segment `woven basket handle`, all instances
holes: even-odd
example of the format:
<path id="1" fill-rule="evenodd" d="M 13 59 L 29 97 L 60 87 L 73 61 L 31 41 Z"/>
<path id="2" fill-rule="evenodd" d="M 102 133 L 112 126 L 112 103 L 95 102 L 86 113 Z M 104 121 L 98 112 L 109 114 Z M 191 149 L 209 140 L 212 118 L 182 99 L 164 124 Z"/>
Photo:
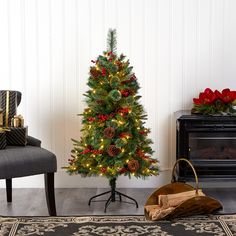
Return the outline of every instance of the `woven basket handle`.
<path id="1" fill-rule="evenodd" d="M 199 184 L 197 175 L 195 170 L 194 167 L 190 161 L 184 158 L 181 158 L 177 160 L 174 165 L 172 172 L 172 178 L 171 183 L 175 182 L 174 173 L 175 170 L 177 165 L 180 161 L 184 161 L 187 162 L 193 171 L 195 178 L 196 185 L 195 190 L 196 188 L 196 194 L 198 194 L 198 188 Z"/>

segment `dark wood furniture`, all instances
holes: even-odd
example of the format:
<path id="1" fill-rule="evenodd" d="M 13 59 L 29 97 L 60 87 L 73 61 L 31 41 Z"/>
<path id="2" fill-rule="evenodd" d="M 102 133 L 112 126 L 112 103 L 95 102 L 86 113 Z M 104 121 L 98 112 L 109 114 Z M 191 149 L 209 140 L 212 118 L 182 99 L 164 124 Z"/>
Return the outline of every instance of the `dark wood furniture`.
<path id="1" fill-rule="evenodd" d="M 180 111 L 175 114 L 176 116 L 176 159 L 184 157 L 192 162 L 200 179 L 210 179 L 212 180 L 223 179 L 227 180 L 236 178 L 236 116 L 220 115 L 194 115 L 189 112 L 191 111 Z M 180 163 L 179 174 L 181 180 L 193 180 L 192 172 L 185 163 Z"/>

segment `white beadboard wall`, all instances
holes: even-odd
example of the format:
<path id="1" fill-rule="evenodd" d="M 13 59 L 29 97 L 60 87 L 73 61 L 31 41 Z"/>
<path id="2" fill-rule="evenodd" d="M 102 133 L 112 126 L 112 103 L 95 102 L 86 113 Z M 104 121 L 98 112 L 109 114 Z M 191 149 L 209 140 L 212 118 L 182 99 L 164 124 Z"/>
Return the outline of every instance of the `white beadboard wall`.
<path id="1" fill-rule="evenodd" d="M 25 117 L 26 123 L 29 127 L 29 134 L 42 140 L 42 146 L 56 154 L 58 162 L 58 171 L 56 175 L 56 187 L 108 187 L 107 179 L 101 178 L 82 178 L 78 176 L 68 176 L 61 167 L 66 165 L 72 148 L 71 138 L 80 138 L 81 120 L 76 114 L 81 113 L 86 105 L 82 94 L 86 91 L 89 68 L 92 59 L 96 58 L 106 47 L 106 36 L 109 28 L 116 28 L 118 35 L 118 53 L 124 53 L 129 58 L 141 86 L 142 103 L 149 116 L 146 126 L 151 128 L 151 137 L 154 142 L 153 147 L 162 170 L 161 174 L 157 177 L 151 177 L 144 181 L 136 178 L 129 180 L 124 177 L 118 179 L 117 187 L 156 187 L 169 181 L 169 173 L 175 159 L 175 123 L 174 112 L 183 109 L 190 109 L 192 105 L 192 98 L 205 88 L 220 89 L 227 87 L 236 89 L 235 77 L 236 73 L 236 0 L 100 0 L 0 0 L 0 89 L 9 89 L 22 91 L 23 97 L 18 111 Z M 43 175 L 30 177 L 13 179 L 13 187 L 43 187 Z M 2 179 L 0 187 L 6 186 Z"/>

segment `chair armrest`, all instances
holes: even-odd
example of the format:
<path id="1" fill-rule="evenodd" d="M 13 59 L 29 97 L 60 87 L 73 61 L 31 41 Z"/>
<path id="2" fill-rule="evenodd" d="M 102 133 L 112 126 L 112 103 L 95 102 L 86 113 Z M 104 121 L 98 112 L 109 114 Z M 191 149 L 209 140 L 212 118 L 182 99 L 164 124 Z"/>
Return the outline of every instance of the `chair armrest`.
<path id="1" fill-rule="evenodd" d="M 41 141 L 38 139 L 31 136 L 27 136 L 27 145 L 41 147 Z"/>

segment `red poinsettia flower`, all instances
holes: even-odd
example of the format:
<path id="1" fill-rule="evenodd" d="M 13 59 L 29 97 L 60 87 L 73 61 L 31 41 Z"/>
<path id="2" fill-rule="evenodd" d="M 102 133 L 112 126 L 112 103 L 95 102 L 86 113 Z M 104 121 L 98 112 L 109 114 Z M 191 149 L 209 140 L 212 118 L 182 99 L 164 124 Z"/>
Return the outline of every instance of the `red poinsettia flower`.
<path id="1" fill-rule="evenodd" d="M 192 110 L 192 113 L 208 114 L 225 114 L 223 113 L 229 114 L 236 113 L 235 109 L 234 109 L 233 105 L 236 105 L 236 91 L 232 91 L 228 88 L 224 89 L 221 92 L 217 90 L 213 91 L 207 87 L 204 92 L 199 93 L 199 98 L 193 98 L 194 106 Z"/>
<path id="2" fill-rule="evenodd" d="M 203 103 L 202 102 L 199 98 L 193 98 L 193 102 L 195 105 L 199 105 Z"/>
<path id="3" fill-rule="evenodd" d="M 199 94 L 199 98 L 193 98 L 193 100 L 194 104 L 199 105 L 204 104 L 209 105 L 214 103 L 214 102 L 217 98 L 216 94 L 209 88 L 206 88 L 204 92 L 202 92 Z"/>
<path id="4" fill-rule="evenodd" d="M 223 102 L 227 104 L 227 103 L 231 103 L 232 101 L 236 99 L 236 92 L 234 91 L 230 91 L 230 89 L 228 88 L 224 89 L 223 89 L 221 93 L 217 90 L 215 92 L 216 96 Z"/>
<path id="5" fill-rule="evenodd" d="M 232 95 L 234 101 L 236 98 L 236 91 L 231 91 L 231 95 Z"/>

